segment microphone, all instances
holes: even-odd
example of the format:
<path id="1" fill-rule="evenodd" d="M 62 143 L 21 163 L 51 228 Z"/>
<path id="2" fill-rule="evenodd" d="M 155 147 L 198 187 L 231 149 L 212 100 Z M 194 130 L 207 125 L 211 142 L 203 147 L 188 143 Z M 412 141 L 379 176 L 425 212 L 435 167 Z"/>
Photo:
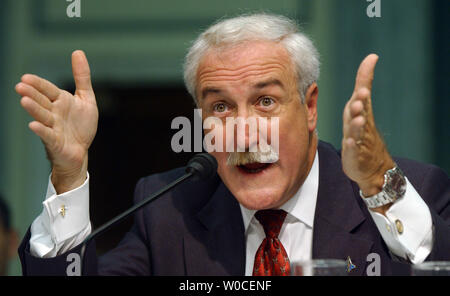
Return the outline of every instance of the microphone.
<path id="1" fill-rule="evenodd" d="M 85 239 L 82 243 L 81 251 L 80 253 L 81 275 L 83 274 L 84 262 L 84 257 L 86 248 L 90 241 L 103 232 L 130 215 L 149 203 L 156 200 L 166 192 L 189 178 L 193 178 L 193 181 L 206 180 L 212 177 L 217 170 L 218 165 L 216 159 L 211 155 L 207 153 L 199 153 L 192 157 L 187 164 L 185 171 L 186 173 L 171 183 L 145 199 L 131 207 L 131 208 L 120 214 L 98 228 L 89 235 Z"/>
<path id="2" fill-rule="evenodd" d="M 199 153 L 190 159 L 187 165 L 186 169 L 186 173 L 193 173 L 194 181 L 203 179 L 205 180 L 213 176 L 217 169 L 218 165 L 216 160 L 211 154 L 207 153 Z"/>

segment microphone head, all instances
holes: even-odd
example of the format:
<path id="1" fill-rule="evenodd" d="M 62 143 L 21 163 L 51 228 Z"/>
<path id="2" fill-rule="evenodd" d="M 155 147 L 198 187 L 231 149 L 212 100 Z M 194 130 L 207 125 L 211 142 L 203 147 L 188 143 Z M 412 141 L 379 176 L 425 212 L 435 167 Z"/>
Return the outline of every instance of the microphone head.
<path id="1" fill-rule="evenodd" d="M 187 165 L 186 170 L 187 173 L 193 173 L 194 180 L 198 180 L 202 179 L 205 180 L 215 175 L 217 170 L 218 166 L 217 160 L 211 154 L 207 153 L 199 153 L 190 159 Z"/>

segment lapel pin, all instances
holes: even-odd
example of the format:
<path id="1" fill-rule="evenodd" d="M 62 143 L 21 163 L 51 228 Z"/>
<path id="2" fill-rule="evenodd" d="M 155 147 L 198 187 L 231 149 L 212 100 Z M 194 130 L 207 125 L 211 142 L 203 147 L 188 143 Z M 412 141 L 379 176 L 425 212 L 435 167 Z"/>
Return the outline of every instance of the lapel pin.
<path id="1" fill-rule="evenodd" d="M 348 256 L 346 262 L 347 260 L 347 272 L 351 272 L 350 271 L 356 268 L 356 265 L 353 264 L 351 260 L 350 256 Z"/>

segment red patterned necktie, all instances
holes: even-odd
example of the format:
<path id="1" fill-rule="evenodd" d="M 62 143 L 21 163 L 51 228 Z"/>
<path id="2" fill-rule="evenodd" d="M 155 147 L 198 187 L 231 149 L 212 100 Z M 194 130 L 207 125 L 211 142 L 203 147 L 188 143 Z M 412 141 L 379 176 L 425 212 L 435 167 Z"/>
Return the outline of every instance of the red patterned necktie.
<path id="1" fill-rule="evenodd" d="M 282 210 L 261 210 L 255 213 L 255 216 L 261 224 L 263 226 L 266 236 L 262 242 L 256 253 L 254 263 L 253 276 L 283 276 L 290 275 L 290 265 L 287 253 L 278 237 L 280 231 L 287 213 Z"/>

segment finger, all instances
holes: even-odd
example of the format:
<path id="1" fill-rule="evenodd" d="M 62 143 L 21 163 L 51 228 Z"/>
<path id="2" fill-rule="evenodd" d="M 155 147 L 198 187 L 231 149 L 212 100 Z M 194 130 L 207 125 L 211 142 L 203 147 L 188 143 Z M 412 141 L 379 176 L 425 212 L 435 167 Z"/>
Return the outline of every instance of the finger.
<path id="1" fill-rule="evenodd" d="M 356 140 L 352 138 L 342 139 L 342 146 L 343 150 L 342 151 L 344 155 L 342 157 L 343 159 L 347 159 L 354 160 L 358 158 L 358 145 L 356 144 Z"/>
<path id="2" fill-rule="evenodd" d="M 29 123 L 29 127 L 36 135 L 40 137 L 44 144 L 48 145 L 52 145 L 54 144 L 56 140 L 56 136 L 54 131 L 50 128 L 37 121 L 34 121 Z"/>
<path id="3" fill-rule="evenodd" d="M 77 50 L 72 53 L 72 70 L 75 83 L 77 91 L 93 91 L 92 88 L 89 65 L 86 57 L 83 51 Z"/>
<path id="4" fill-rule="evenodd" d="M 22 82 L 21 82 L 17 84 L 15 88 L 17 93 L 24 97 L 26 96 L 29 97 L 35 101 L 40 105 L 46 109 L 51 111 L 51 101 L 45 96 L 38 91 L 33 87 L 32 86 Z"/>
<path id="5" fill-rule="evenodd" d="M 46 109 L 37 103 L 32 99 L 26 96 L 21 99 L 21 104 L 22 106 L 35 120 L 40 122 L 49 127 L 52 127 L 54 123 L 54 118 L 51 112 Z"/>
<path id="6" fill-rule="evenodd" d="M 352 118 L 351 109 L 351 105 L 353 101 L 351 98 L 346 104 L 343 114 L 343 137 L 346 138 L 348 137 L 349 133 L 350 123 L 353 117 Z"/>
<path id="7" fill-rule="evenodd" d="M 361 88 L 363 89 L 359 89 L 356 93 L 354 93 L 350 99 L 346 104 L 343 115 L 344 123 L 346 123 L 354 117 L 367 112 L 366 108 L 370 105 L 367 103 L 370 98 L 370 91 L 365 88 Z"/>
<path id="8" fill-rule="evenodd" d="M 349 107 L 351 118 L 354 118 L 359 115 L 362 115 L 364 110 L 364 105 L 360 100 L 356 100 L 356 101 L 351 102 Z"/>
<path id="9" fill-rule="evenodd" d="M 52 83 L 38 76 L 31 74 L 26 74 L 22 76 L 21 81 L 32 86 L 38 91 L 48 98 L 53 102 L 59 95 L 61 91 L 59 88 Z"/>
<path id="10" fill-rule="evenodd" d="M 357 72 L 354 91 L 355 92 L 362 88 L 367 88 L 370 92 L 372 88 L 372 83 L 374 75 L 374 71 L 376 64 L 378 60 L 378 56 L 375 54 L 370 54 L 362 61 Z"/>
<path id="11" fill-rule="evenodd" d="M 351 98 L 349 103 L 350 105 L 350 113 L 352 117 L 352 118 L 356 116 L 357 116 L 359 111 L 362 113 L 366 114 L 370 114 L 372 112 L 371 109 L 371 93 L 367 88 L 363 87 L 354 93 Z M 362 106 L 362 111 L 361 108 L 361 104 Z"/>
<path id="12" fill-rule="evenodd" d="M 356 141 L 360 140 L 361 138 L 362 133 L 364 129 L 364 126 L 366 122 L 366 119 L 362 116 L 361 115 L 356 117 L 351 120 L 348 128 L 348 132 L 346 136 L 346 138 L 352 138 Z"/>

